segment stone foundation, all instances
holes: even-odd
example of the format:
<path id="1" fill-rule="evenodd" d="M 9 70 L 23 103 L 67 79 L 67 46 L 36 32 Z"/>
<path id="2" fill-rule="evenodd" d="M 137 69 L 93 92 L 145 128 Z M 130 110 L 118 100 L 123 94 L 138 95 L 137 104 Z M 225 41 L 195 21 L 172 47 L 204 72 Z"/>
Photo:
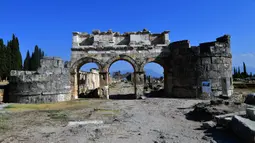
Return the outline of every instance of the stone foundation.
<path id="1" fill-rule="evenodd" d="M 41 67 L 36 71 L 18 71 L 12 70 L 9 83 L 9 98 L 8 102 L 27 103 L 44 103 L 53 102 L 66 101 L 71 100 L 70 75 L 69 70 L 61 59 L 52 57 L 46 57 L 41 60 Z"/>

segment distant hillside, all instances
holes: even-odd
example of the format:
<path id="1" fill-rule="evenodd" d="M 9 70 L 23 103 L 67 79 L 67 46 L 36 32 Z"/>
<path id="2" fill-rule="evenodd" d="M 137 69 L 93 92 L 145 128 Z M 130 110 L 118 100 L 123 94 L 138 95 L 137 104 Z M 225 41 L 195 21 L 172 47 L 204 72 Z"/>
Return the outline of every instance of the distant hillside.
<path id="1" fill-rule="evenodd" d="M 153 70 L 149 69 L 145 69 L 145 72 L 146 76 L 157 77 L 158 78 L 164 75 L 162 74 L 164 73 L 159 73 Z"/>
<path id="2" fill-rule="evenodd" d="M 150 76 L 159 78 L 159 77 L 163 76 L 163 73 L 159 73 L 151 69 L 145 69 L 145 72 L 147 76 L 150 75 Z M 121 74 L 124 74 L 128 72 L 131 73 L 134 71 L 132 69 L 128 69 L 126 70 L 121 70 Z M 110 72 L 111 76 L 112 76 L 114 72 L 118 72 L 116 71 L 112 72 Z"/>

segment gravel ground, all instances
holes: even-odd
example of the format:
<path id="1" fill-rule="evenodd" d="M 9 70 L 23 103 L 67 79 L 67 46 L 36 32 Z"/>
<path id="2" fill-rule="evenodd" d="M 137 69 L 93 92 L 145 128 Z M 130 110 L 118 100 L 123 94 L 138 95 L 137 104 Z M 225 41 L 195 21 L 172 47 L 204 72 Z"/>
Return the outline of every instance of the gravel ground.
<path id="1" fill-rule="evenodd" d="M 8 124 L 10 129 L 8 129 L 1 133 L 0 138 L 0 142 L 6 143 L 9 142 L 24 142 L 28 143 L 32 142 L 41 143 L 49 142 L 78 143 L 159 143 L 205 143 L 209 142 L 234 143 L 238 143 L 230 133 L 230 135 L 220 131 L 215 131 L 222 136 L 217 135 L 213 132 L 201 129 L 201 122 L 197 122 L 186 119 L 185 114 L 192 110 L 190 107 L 199 102 L 205 102 L 199 100 L 179 99 L 149 98 L 145 100 L 99 100 L 89 100 L 94 106 L 83 108 L 73 108 L 58 112 L 57 116 L 53 116 L 51 112 L 31 111 L 12 113 L 8 113 Z M 92 124 L 72 126 L 68 126 L 68 122 L 73 121 L 88 121 L 96 120 L 103 121 L 103 124 Z M 61 120 L 55 120 L 59 118 Z M 55 119 L 50 118 L 55 117 Z"/>

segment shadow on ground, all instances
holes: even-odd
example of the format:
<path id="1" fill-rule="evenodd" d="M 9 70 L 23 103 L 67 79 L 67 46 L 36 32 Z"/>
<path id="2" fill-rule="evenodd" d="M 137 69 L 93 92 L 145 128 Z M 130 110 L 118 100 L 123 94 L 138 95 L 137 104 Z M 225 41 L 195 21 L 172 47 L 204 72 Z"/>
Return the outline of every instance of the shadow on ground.
<path id="1" fill-rule="evenodd" d="M 204 131 L 205 136 L 214 140 L 215 142 L 220 143 L 244 143 L 238 138 L 237 137 L 230 129 L 227 129 L 219 127 L 213 127 L 215 128 L 211 128 Z M 199 129 L 195 129 L 198 130 L 205 130 L 201 128 L 197 128 Z"/>
<path id="2" fill-rule="evenodd" d="M 152 91 L 149 93 L 145 93 L 144 95 L 148 98 L 170 98 L 170 97 L 165 95 L 163 88 L 162 90 L 156 91 Z"/>
<path id="3" fill-rule="evenodd" d="M 115 100 L 131 100 L 136 99 L 136 95 L 134 94 L 128 94 L 122 95 L 119 94 L 115 95 L 109 95 L 109 98 Z"/>

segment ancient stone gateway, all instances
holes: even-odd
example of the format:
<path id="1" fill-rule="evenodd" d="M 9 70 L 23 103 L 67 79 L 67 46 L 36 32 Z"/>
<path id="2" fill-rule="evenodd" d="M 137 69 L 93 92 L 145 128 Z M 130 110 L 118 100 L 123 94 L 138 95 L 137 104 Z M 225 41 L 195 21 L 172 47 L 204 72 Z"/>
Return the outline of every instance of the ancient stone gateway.
<path id="1" fill-rule="evenodd" d="M 99 68 L 101 97 L 108 98 L 108 84 L 109 68 L 114 61 L 123 60 L 128 62 L 133 66 L 135 79 L 134 81 L 135 87 L 135 93 L 137 98 L 143 95 L 144 83 L 144 66 L 146 63 L 153 62 L 157 63 L 164 68 L 164 84 L 165 94 L 170 97 L 198 97 L 204 92 L 202 83 L 207 85 L 210 89 L 209 93 L 214 96 L 225 95 L 229 96 L 233 93 L 232 76 L 232 57 L 230 49 L 230 36 L 226 35 L 218 38 L 213 42 L 203 43 L 198 46 L 191 47 L 187 40 L 170 43 L 169 36 L 169 31 L 165 31 L 161 33 L 153 34 L 145 29 L 143 31 L 133 32 L 129 32 L 122 34 L 109 30 L 106 32 L 101 32 L 98 30 L 93 31 L 92 34 L 77 32 L 73 32 L 72 51 L 70 66 L 72 97 L 74 99 L 78 98 L 78 73 L 81 66 L 87 63 L 93 62 L 97 64 Z"/>
<path id="2" fill-rule="evenodd" d="M 90 34 L 75 32 L 73 34 L 73 41 L 71 61 L 65 63 L 62 59 L 54 57 L 44 57 L 41 61 L 41 67 L 34 71 L 11 71 L 9 83 L 9 95 L 6 99 L 7 102 L 32 103 L 41 103 L 65 101 L 78 98 L 78 84 L 79 76 L 78 72 L 81 66 L 87 63 L 92 62 L 96 63 L 99 68 L 99 77 L 100 81 L 98 91 L 101 98 L 108 98 L 108 88 L 109 68 L 113 62 L 120 60 L 124 60 L 130 63 L 134 69 L 134 73 L 135 93 L 137 98 L 144 94 L 144 64 L 151 62 L 156 62 L 164 68 L 164 92 L 167 97 L 184 97 L 195 98 L 207 94 L 214 96 L 224 95 L 231 96 L 233 92 L 232 73 L 232 57 L 230 47 L 230 36 L 225 35 L 216 39 L 216 41 L 198 44 L 200 46 L 190 46 L 188 40 L 174 42 L 170 42 L 169 37 L 169 31 L 165 31 L 157 34 L 153 34 L 144 29 L 143 31 L 125 33 L 121 34 L 110 30 L 106 32 L 94 31 Z"/>

